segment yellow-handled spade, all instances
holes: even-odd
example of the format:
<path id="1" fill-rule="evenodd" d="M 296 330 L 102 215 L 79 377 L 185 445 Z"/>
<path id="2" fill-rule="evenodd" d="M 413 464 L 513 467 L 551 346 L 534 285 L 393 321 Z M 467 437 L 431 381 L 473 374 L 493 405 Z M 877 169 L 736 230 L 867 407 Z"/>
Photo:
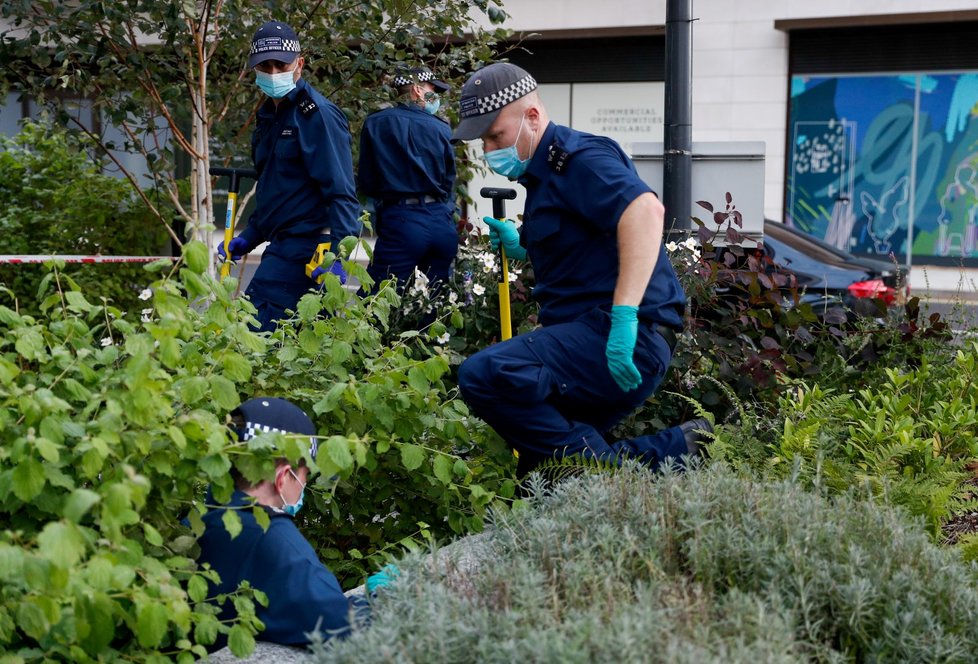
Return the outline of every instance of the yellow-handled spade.
<path id="1" fill-rule="evenodd" d="M 241 178 L 257 179 L 257 172 L 253 169 L 248 169 L 217 167 L 210 167 L 209 174 L 213 176 L 229 176 L 230 180 L 227 195 L 228 199 L 226 213 L 223 245 L 225 252 L 225 259 L 221 266 L 220 278 L 222 281 L 229 276 L 232 263 L 232 259 L 229 245 L 234 236 L 234 222 L 236 214 L 237 200 Z"/>
<path id="2" fill-rule="evenodd" d="M 508 263 L 504 247 L 501 242 L 499 247 L 501 268 L 500 272 L 501 278 L 498 289 L 499 296 L 501 339 L 506 340 L 512 338 L 512 331 L 510 301 Z M 487 187 L 480 190 L 481 196 L 492 200 L 493 208 L 493 217 L 504 222 L 506 218 L 505 209 L 505 200 L 514 200 L 518 194 L 514 189 L 506 188 Z"/>

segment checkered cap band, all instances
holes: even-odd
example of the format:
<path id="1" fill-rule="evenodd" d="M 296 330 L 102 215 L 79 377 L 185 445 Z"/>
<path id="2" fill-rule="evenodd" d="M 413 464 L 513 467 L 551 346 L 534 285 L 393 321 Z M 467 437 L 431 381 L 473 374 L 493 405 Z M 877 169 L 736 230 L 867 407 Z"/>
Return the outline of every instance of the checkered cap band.
<path id="1" fill-rule="evenodd" d="M 292 433 L 278 428 L 253 422 L 246 422 L 241 433 L 241 441 L 247 441 L 263 433 L 273 432 L 288 435 Z M 309 437 L 310 447 L 310 455 L 314 460 L 318 451 L 318 439 L 314 436 Z"/>
<path id="2" fill-rule="evenodd" d="M 434 79 L 434 74 L 430 71 L 424 71 L 414 74 L 399 74 L 395 76 L 392 83 L 394 87 L 400 87 L 417 83 L 422 83 L 430 81 Z"/>
<path id="3" fill-rule="evenodd" d="M 273 52 L 300 53 L 300 47 L 298 39 L 290 39 L 274 36 L 270 37 L 257 38 L 253 41 L 251 46 L 250 55 L 254 55 L 262 53 Z"/>
<path id="4" fill-rule="evenodd" d="M 477 103 L 472 104 L 470 99 L 461 99 L 461 118 L 465 118 L 483 115 L 499 110 L 508 104 L 528 94 L 537 88 L 537 83 L 531 75 L 527 74 L 525 77 L 485 97 L 476 99 Z"/>

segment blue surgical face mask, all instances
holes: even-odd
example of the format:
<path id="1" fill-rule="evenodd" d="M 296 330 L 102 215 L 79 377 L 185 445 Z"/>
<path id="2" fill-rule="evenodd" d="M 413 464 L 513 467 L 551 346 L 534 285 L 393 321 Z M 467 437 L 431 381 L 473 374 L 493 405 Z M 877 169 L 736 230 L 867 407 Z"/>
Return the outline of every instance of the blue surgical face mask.
<path id="1" fill-rule="evenodd" d="M 265 94 L 274 99 L 280 99 L 286 95 L 294 89 L 296 84 L 293 78 L 293 71 L 270 74 L 256 70 L 256 84 Z"/>
<path id="2" fill-rule="evenodd" d="M 523 175 L 527 169 L 530 158 L 521 161 L 517 147 L 518 142 L 525 119 L 525 113 L 521 120 L 517 136 L 512 146 L 491 151 L 485 153 L 484 157 L 490 169 L 499 174 L 514 180 Z"/>
<path id="3" fill-rule="evenodd" d="M 282 499 L 283 505 L 282 509 L 287 515 L 294 516 L 299 512 L 303 505 L 305 484 L 298 477 L 292 469 L 288 470 L 302 487 L 298 500 L 293 504 L 289 505 L 280 491 L 278 496 Z"/>
<path id="4" fill-rule="evenodd" d="M 433 100 L 425 101 L 424 110 L 428 113 L 433 115 L 437 113 L 440 107 L 441 99 L 436 95 Z"/>

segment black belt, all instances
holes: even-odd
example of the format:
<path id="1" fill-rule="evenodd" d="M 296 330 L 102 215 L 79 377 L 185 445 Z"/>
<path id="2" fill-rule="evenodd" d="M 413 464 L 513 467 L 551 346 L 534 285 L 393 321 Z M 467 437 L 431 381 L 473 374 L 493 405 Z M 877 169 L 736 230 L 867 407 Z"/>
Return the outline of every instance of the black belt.
<path id="1" fill-rule="evenodd" d="M 444 202 L 445 198 L 439 198 L 429 195 L 423 195 L 425 196 L 408 197 L 397 199 L 385 199 L 381 202 L 383 206 L 400 205 L 421 205 Z"/>
<path id="2" fill-rule="evenodd" d="M 666 342 L 670 349 L 670 352 L 674 352 L 677 342 L 677 334 L 675 330 L 658 324 L 653 324 L 652 327 L 653 331 L 658 333 Z"/>

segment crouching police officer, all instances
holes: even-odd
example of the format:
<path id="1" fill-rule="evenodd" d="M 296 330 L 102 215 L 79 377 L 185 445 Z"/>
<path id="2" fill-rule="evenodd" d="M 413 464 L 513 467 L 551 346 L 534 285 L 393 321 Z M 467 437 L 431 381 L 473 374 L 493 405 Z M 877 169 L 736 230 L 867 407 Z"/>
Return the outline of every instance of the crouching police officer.
<path id="1" fill-rule="evenodd" d="M 359 190 L 374 201 L 377 240 L 369 273 L 376 283 L 393 276 L 402 284 L 413 276 L 416 267 L 433 282 L 447 279 L 458 249 L 458 237 L 454 220 L 453 190 L 456 173 L 454 150 L 450 142 L 451 131 L 447 123 L 436 115 L 440 105 L 439 94 L 448 90 L 449 86 L 435 78 L 430 69 L 419 67 L 398 72 L 392 82 L 399 95 L 399 104 L 368 115 L 361 132 L 358 176 Z"/>
<path id="2" fill-rule="evenodd" d="M 460 122 L 453 135 L 454 140 L 482 139 L 486 162 L 493 171 L 517 181 L 527 189 L 522 228 L 518 231 L 513 222 L 485 218 L 495 244 L 502 243 L 509 257 L 531 261 L 537 283 L 532 295 L 540 304 L 539 320 L 543 328 L 486 348 L 467 359 L 460 367 L 459 382 L 464 400 L 519 453 L 519 474 L 525 474 L 547 458 L 572 454 L 612 461 L 627 455 L 654 466 L 666 459 L 699 451 L 699 432 L 710 428 L 702 418 L 654 434 L 610 442 L 604 434 L 639 406 L 655 391 L 670 363 L 677 335 L 682 329 L 686 298 L 662 246 L 664 211 L 660 201 L 637 174 L 629 158 L 614 141 L 550 123 L 532 75 L 510 63 L 494 63 L 472 74 L 461 91 Z"/>
<path id="3" fill-rule="evenodd" d="M 300 78 L 304 62 L 296 33 L 285 23 L 271 21 L 261 26 L 253 37 L 248 64 L 256 72 L 256 84 L 268 98 L 259 110 L 252 139 L 252 156 L 258 175 L 255 210 L 243 232 L 228 244 L 234 261 L 264 242 L 270 242 L 245 293 L 257 308 L 260 331 L 272 331 L 287 309 L 293 309 L 301 296 L 316 285 L 326 270 L 336 273 L 344 283 L 346 278 L 339 263 L 317 268 L 309 277 L 305 269 L 321 243 L 329 242 L 334 250 L 345 236 L 359 234 L 359 202 L 356 195 L 352 161 L 352 140 L 344 113 Z M 217 248 L 222 259 L 225 255 L 223 243 Z"/>
<path id="4" fill-rule="evenodd" d="M 301 508 L 310 470 L 303 460 L 295 466 L 284 458 L 277 460 L 274 475 L 253 485 L 240 476 L 235 476 L 236 490 L 228 504 L 213 507 L 203 518 L 205 529 L 199 540 L 201 552 L 198 558 L 200 564 L 208 563 L 220 575 L 220 584 L 211 590 L 213 595 L 233 592 L 243 580 L 267 594 L 268 606 L 257 606 L 256 614 L 265 627 L 258 637 L 262 641 L 300 647 L 309 643 L 309 634 L 317 630 L 325 638 L 348 635 L 354 619 L 365 621 L 369 618 L 369 604 L 364 597 L 349 598 L 345 596 L 335 576 L 319 559 L 312 547 L 293 523 L 293 518 Z M 258 397 L 244 402 L 230 414 L 238 440 L 244 442 L 266 431 L 298 435 L 308 439 L 309 456 L 314 459 L 318 448 L 314 423 L 302 410 L 284 398 Z M 394 565 L 389 565 L 366 580 L 370 594 L 390 584 L 399 573 Z M 233 538 L 224 526 L 223 515 L 229 509 L 236 510 L 241 522 L 241 531 Z M 269 521 L 267 529 L 259 525 L 252 512 L 254 504 L 267 511 Z M 235 616 L 233 602 L 226 601 L 219 619 L 228 620 Z M 223 637 L 213 648 L 224 647 Z"/>

